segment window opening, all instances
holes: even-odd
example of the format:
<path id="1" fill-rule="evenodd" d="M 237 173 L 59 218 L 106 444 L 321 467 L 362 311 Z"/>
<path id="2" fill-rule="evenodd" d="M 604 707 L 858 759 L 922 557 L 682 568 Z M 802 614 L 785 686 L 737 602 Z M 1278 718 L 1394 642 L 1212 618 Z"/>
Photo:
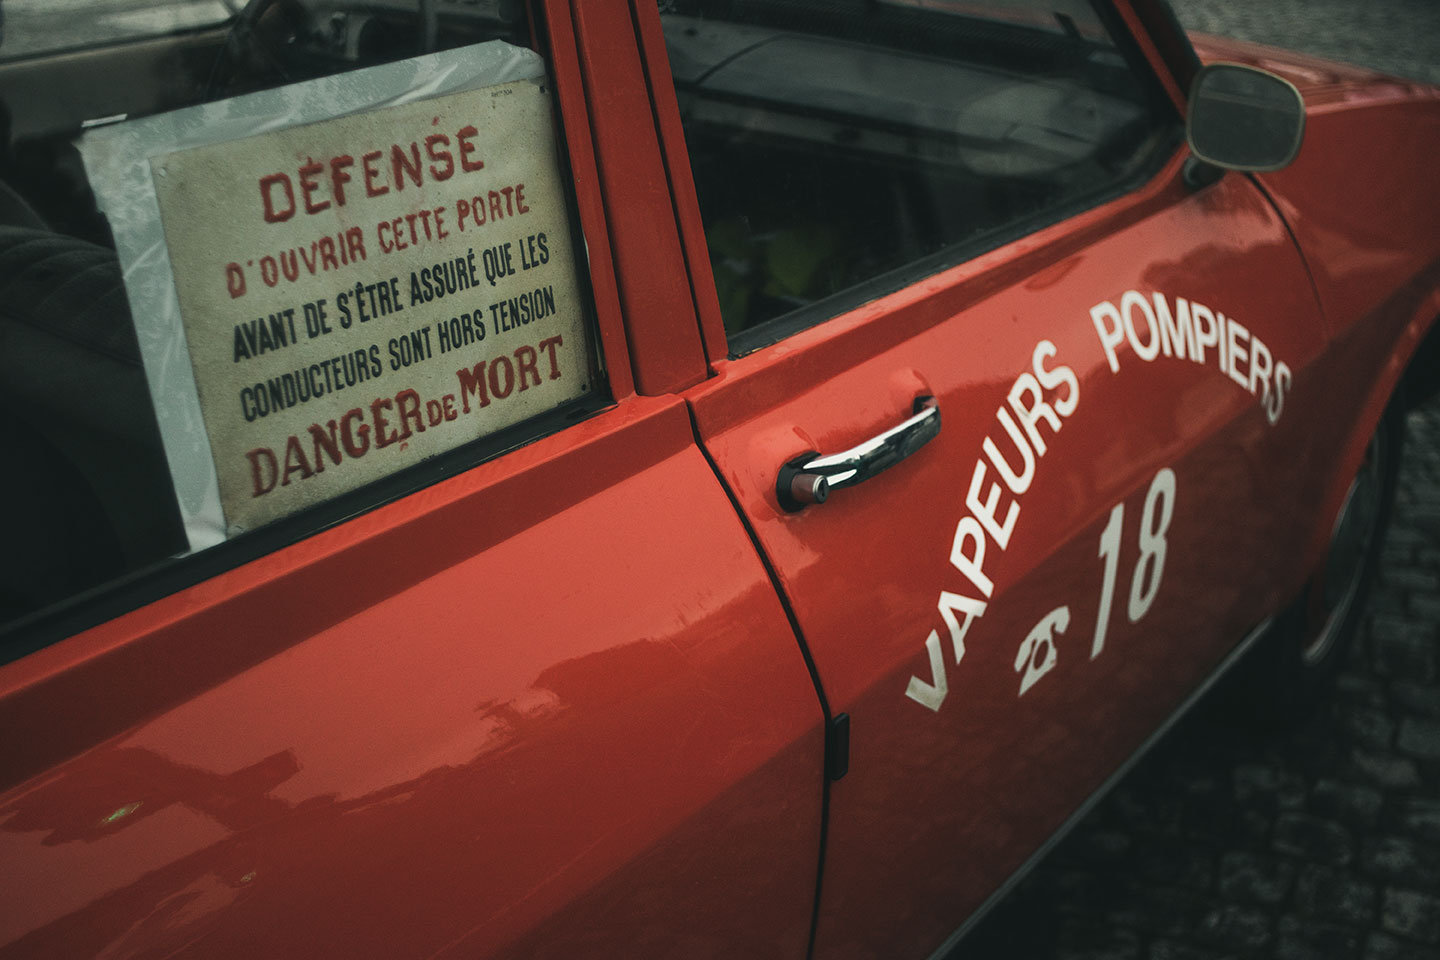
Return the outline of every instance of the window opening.
<path id="1" fill-rule="evenodd" d="M 1082 0 L 1011 0 L 983 3 L 919 0 L 754 3 L 743 0 L 673 0 L 662 5 L 661 16 L 724 323 L 731 338 L 918 263 L 936 268 L 1014 228 L 1105 193 L 1134 175 L 1174 124 L 1152 85 L 1136 75 L 1095 10 Z"/>

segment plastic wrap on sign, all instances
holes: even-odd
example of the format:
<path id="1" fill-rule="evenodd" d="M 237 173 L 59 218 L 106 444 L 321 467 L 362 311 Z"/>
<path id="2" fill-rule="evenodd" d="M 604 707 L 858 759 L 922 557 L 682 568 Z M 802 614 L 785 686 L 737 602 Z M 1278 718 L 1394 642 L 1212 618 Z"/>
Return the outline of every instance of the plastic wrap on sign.
<path id="1" fill-rule="evenodd" d="M 592 390 L 590 348 L 543 61 L 535 52 L 494 41 L 185 109 L 86 133 L 80 144 L 88 174 L 114 233 L 156 413 L 191 548 L 203 548 L 535 415 Z"/>

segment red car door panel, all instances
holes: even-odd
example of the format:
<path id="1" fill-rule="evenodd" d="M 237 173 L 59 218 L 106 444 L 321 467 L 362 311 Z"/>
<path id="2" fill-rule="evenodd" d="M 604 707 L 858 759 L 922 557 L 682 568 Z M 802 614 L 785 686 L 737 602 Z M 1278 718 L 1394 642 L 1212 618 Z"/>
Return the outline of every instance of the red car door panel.
<path id="1" fill-rule="evenodd" d="M 819 844 L 821 729 L 813 686 L 782 609 L 730 505 L 694 444 L 687 416 L 678 401 L 631 399 L 581 425 L 10 665 L 0 699 L 8 730 L 47 733 L 7 738 L 0 838 L 5 956 L 253 955 L 259 945 L 285 943 L 293 956 L 563 955 L 577 953 L 667 954 L 682 941 L 693 955 L 802 956 L 808 933 Z M 743 824 L 746 844 L 695 843 L 730 836 Z"/>
<path id="2" fill-rule="evenodd" d="M 1288 495 L 1293 479 L 1267 465 L 1307 443 L 1284 402 L 1321 344 L 1320 320 L 1304 269 L 1281 221 L 1248 179 L 1234 175 L 1195 195 L 1182 186 L 1178 159 L 1146 190 L 729 363 L 694 399 L 700 433 L 777 572 L 816 666 L 831 712 L 851 715 L 850 773 L 832 786 L 817 957 L 919 955 L 934 947 L 1119 765 L 1289 588 L 1258 574 L 1298 541 L 1302 518 L 1266 512 Z M 940 436 L 886 472 L 793 514 L 780 509 L 775 490 L 778 467 L 808 450 L 834 454 L 896 425 L 926 395 L 936 397 L 943 418 Z"/>

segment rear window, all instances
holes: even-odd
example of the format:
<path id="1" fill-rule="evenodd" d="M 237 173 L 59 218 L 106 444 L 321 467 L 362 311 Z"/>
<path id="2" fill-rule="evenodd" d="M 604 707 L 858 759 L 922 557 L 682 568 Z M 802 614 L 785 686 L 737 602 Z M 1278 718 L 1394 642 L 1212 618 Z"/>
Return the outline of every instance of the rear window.
<path id="1" fill-rule="evenodd" d="M 0 623 L 19 632 L 76 596 L 204 550 L 251 542 L 236 561 L 406 492 L 569 422 L 606 398 L 552 84 L 526 8 L 516 2 L 348 4 L 258 0 L 234 11 L 219 3 L 6 2 L 0 45 L 0 100 L 10 133 L 0 167 L 0 401 L 18 414 L 18 471 L 5 471 L 7 502 L 30 505 L 11 525 L 0 577 Z"/>

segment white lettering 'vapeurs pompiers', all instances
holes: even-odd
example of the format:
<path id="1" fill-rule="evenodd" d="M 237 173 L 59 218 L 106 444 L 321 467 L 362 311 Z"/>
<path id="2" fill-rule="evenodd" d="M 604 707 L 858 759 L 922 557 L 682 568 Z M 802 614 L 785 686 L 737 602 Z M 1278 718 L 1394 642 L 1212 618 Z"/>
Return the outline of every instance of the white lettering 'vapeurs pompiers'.
<path id="1" fill-rule="evenodd" d="M 1264 342 L 1238 321 L 1200 303 L 1175 296 L 1173 310 L 1165 294 L 1156 291 L 1151 298 L 1131 289 L 1122 294 L 1118 304 L 1105 300 L 1091 308 L 1089 312 L 1112 374 L 1121 371 L 1117 348 L 1127 340 L 1134 355 L 1145 362 L 1153 361 L 1162 354 L 1204 365 L 1213 362 L 1219 372 L 1259 399 L 1271 426 L 1277 423 L 1283 411 L 1285 396 L 1292 382 L 1292 372 L 1285 362 L 1277 360 Z"/>
<path id="2" fill-rule="evenodd" d="M 965 500 L 967 512 L 956 525 L 950 547 L 949 562 L 969 582 L 964 594 L 941 589 L 936 609 L 945 626 L 954 663 L 958 665 L 965 655 L 965 638 L 974 621 L 984 616 L 995 585 L 985 570 L 987 540 L 1001 553 L 1007 548 L 1021 513 L 1021 497 L 1027 492 L 1048 449 L 1046 434 L 1057 435 L 1077 408 L 1080 395 L 1079 380 L 1069 366 L 1057 362 L 1058 347 L 1049 340 L 1040 340 L 1031 353 L 1031 371 L 1022 372 L 1014 381 L 995 413 L 996 424 L 988 431 L 970 477 Z M 930 679 L 912 675 L 907 684 L 906 697 L 937 713 L 948 696 L 949 688 L 941 633 L 932 629 L 925 642 Z"/>
<path id="3" fill-rule="evenodd" d="M 1078 406 L 1079 382 L 1071 367 L 1055 362 L 1058 350 L 1052 341 L 1042 339 L 1032 352 L 1032 371 L 1019 374 L 995 414 L 1000 431 L 992 427 L 983 440 L 965 498 L 966 513 L 956 525 L 949 553 L 950 565 L 968 581 L 964 593 L 941 589 L 935 608 L 948 636 L 953 662 L 958 666 L 965 655 L 965 638 L 975 621 L 985 615 L 996 585 L 984 569 L 988 548 L 1005 551 L 1021 513 L 1021 498 L 1030 487 L 1048 447 L 1041 426 L 1056 435 Z M 1162 292 L 1149 298 L 1133 290 L 1122 293 L 1118 305 L 1107 300 L 1093 306 L 1089 314 L 1111 373 L 1120 373 L 1119 347 L 1128 341 L 1133 354 L 1146 363 L 1165 356 L 1207 365 L 1207 347 L 1218 372 L 1258 399 L 1271 425 L 1279 421 L 1293 373 L 1284 361 L 1277 361 L 1264 342 L 1240 323 L 1197 302 L 1173 297 L 1174 307 Z M 1174 510 L 1176 480 L 1173 470 L 1164 467 L 1156 474 L 1145 500 L 1140 543 L 1142 561 L 1132 582 L 1128 612 L 1132 624 L 1146 614 L 1159 586 L 1165 554 L 1165 536 Z M 1054 666 L 1054 635 L 1068 628 L 1069 607 L 1059 607 L 1047 614 L 1026 638 L 1014 665 L 1024 672 L 1021 695 Z M 907 684 L 906 697 L 937 713 L 950 693 L 942 637 L 938 629 L 930 631 L 925 643 L 930 678 L 912 674 Z M 1102 651 L 1115 576 L 1114 561 L 1124 508 L 1117 504 L 1102 539 L 1100 556 L 1110 558 L 1091 655 L 1092 659 Z M 1152 573 L 1149 581 L 1141 579 L 1147 557 Z"/>
<path id="4" fill-rule="evenodd" d="M 346 491 L 570 400 L 589 390 L 590 352 L 556 156 L 549 94 L 544 80 L 520 80 L 154 157 L 151 166 L 202 414 L 213 454 L 225 521 L 231 532 L 247 529 Z"/>

